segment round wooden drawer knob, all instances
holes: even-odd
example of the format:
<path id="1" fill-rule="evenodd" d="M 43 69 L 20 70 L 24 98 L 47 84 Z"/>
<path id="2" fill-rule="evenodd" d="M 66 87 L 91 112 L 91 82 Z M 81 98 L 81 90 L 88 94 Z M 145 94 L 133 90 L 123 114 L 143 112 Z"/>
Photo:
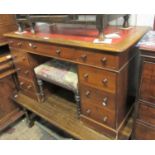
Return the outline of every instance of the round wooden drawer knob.
<path id="1" fill-rule="evenodd" d="M 108 98 L 106 96 L 103 100 L 102 104 L 103 106 L 107 106 Z"/>
<path id="2" fill-rule="evenodd" d="M 103 122 L 107 122 L 108 117 L 106 116 L 104 117 L 103 118 Z"/>
<path id="3" fill-rule="evenodd" d="M 91 93 L 89 92 L 91 91 L 86 91 L 85 95 L 88 97 L 89 97 Z"/>
<path id="4" fill-rule="evenodd" d="M 59 55 L 61 54 L 61 50 L 60 49 L 56 49 L 56 54 Z"/>
<path id="5" fill-rule="evenodd" d="M 30 85 L 28 85 L 27 88 L 29 90 L 33 87 Z"/>
<path id="6" fill-rule="evenodd" d="M 90 114 L 91 112 L 91 110 L 89 108 L 86 112 L 86 114 Z"/>
<path id="7" fill-rule="evenodd" d="M 18 95 L 16 94 L 15 93 L 14 98 L 18 98 Z"/>
<path id="8" fill-rule="evenodd" d="M 20 82 L 20 86 L 23 86 L 24 84 L 24 82 Z"/>
<path id="9" fill-rule="evenodd" d="M 86 61 L 87 57 L 87 55 L 83 55 L 80 57 L 82 61 Z"/>
<path id="10" fill-rule="evenodd" d="M 107 61 L 107 58 L 105 57 L 101 59 L 102 64 L 105 65 Z"/>
<path id="11" fill-rule="evenodd" d="M 85 80 L 86 79 L 88 78 L 88 74 L 86 72 L 84 75 Z"/>
<path id="12" fill-rule="evenodd" d="M 26 60 L 25 56 L 24 58 L 22 58 L 23 61 L 27 61 Z"/>
<path id="13" fill-rule="evenodd" d="M 18 45 L 17 46 L 21 47 L 22 45 L 22 43 L 20 42 L 16 44 Z"/>
<path id="14" fill-rule="evenodd" d="M 35 44 L 29 43 L 29 47 L 30 47 L 34 49 L 38 48 L 37 47 Z"/>
<path id="15" fill-rule="evenodd" d="M 21 68 L 17 68 L 17 72 L 21 71 Z"/>
<path id="16" fill-rule="evenodd" d="M 29 74 L 29 71 L 28 70 L 24 72 L 26 76 L 27 75 Z"/>
<path id="17" fill-rule="evenodd" d="M 108 82 L 108 79 L 106 78 L 102 80 L 102 82 L 105 86 Z"/>

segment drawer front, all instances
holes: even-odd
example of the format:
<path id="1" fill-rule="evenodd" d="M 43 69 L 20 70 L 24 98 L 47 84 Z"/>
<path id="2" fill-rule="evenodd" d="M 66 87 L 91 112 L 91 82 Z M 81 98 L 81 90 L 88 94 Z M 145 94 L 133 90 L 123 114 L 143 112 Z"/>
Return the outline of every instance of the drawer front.
<path id="1" fill-rule="evenodd" d="M 147 105 L 143 103 L 139 103 L 139 107 L 138 118 L 139 119 L 147 123 L 150 123 L 151 125 L 155 125 L 155 107 L 153 107 L 149 105 Z"/>
<path id="2" fill-rule="evenodd" d="M 155 63 L 145 62 L 143 64 L 143 68 L 141 80 L 140 91 L 140 98 L 149 102 L 154 103 L 155 103 Z"/>
<path id="3" fill-rule="evenodd" d="M 46 43 L 41 43 L 30 41 L 11 40 L 10 42 L 10 46 L 16 48 L 22 48 L 22 49 L 36 53 L 40 53 L 46 55 L 48 55 L 62 59 L 66 59 L 72 61 L 74 61 L 78 63 L 81 63 L 94 66 L 107 68 L 114 69 L 118 69 L 119 67 L 119 57 L 108 54 L 102 54 L 95 50 L 83 50 L 75 48 L 63 46 L 58 45 L 54 45 Z"/>
<path id="4" fill-rule="evenodd" d="M 21 77 L 17 77 L 19 78 L 19 85 L 21 89 L 22 90 L 34 93 L 35 92 L 36 92 L 35 86 L 34 83 L 27 80 Z"/>
<path id="5" fill-rule="evenodd" d="M 97 52 L 99 51 L 93 50 L 94 51 L 82 50 L 78 50 L 78 52 L 76 52 L 77 61 L 81 63 L 82 63 L 94 66 L 107 68 L 112 69 L 118 69 L 119 67 L 119 58 L 116 56 L 115 56 L 108 54 L 102 53 L 104 54 Z"/>
<path id="6" fill-rule="evenodd" d="M 115 122 L 115 113 L 107 110 L 103 108 L 97 107 L 99 106 L 93 106 L 95 105 L 84 103 L 86 104 L 82 104 L 81 107 L 81 113 L 86 116 L 90 118 L 94 119 L 94 120 L 99 122 L 110 127 L 114 128 L 116 127 Z"/>
<path id="7" fill-rule="evenodd" d="M 134 137 L 135 139 L 140 140 L 155 140 L 155 128 L 150 127 L 138 122 L 137 120 L 136 124 L 135 129 L 134 133 L 135 131 Z"/>
<path id="8" fill-rule="evenodd" d="M 17 55 L 16 58 L 15 56 L 13 60 L 16 68 L 17 70 L 18 75 L 31 80 L 33 79 L 33 74 L 31 70 L 30 71 L 30 66 L 26 55 L 22 54 L 24 55 Z"/>
<path id="9" fill-rule="evenodd" d="M 12 48 L 18 48 L 16 49 L 20 48 L 18 49 L 25 48 L 26 48 L 26 42 L 22 40 L 16 39 L 9 39 L 8 43 L 9 41 L 9 46 Z"/>
<path id="10" fill-rule="evenodd" d="M 81 65 L 80 64 L 78 68 L 79 70 L 79 78 L 80 80 L 83 84 L 91 86 L 96 88 L 99 89 L 112 93 L 115 93 L 116 91 L 116 74 L 111 72 L 100 69 L 92 68 L 94 67 L 89 67 Z"/>
<path id="11" fill-rule="evenodd" d="M 27 67 L 31 66 L 30 65 L 26 54 L 18 51 L 11 51 L 11 52 L 13 56 L 13 60 L 15 64 L 17 64 Z"/>
<path id="12" fill-rule="evenodd" d="M 92 51 L 82 50 L 74 48 L 64 46 L 47 44 L 45 43 L 27 42 L 26 45 L 27 45 L 26 50 L 27 50 L 48 55 L 62 59 L 64 59 L 72 61 L 79 63 L 88 64 L 86 65 L 91 65 L 99 67 L 103 67 L 108 68 L 115 69 L 119 68 L 119 61 L 118 57 L 106 54 L 102 54 L 96 51 Z"/>
<path id="13" fill-rule="evenodd" d="M 33 75 L 32 71 L 28 68 L 27 67 L 16 64 L 15 65 L 17 69 L 17 73 L 19 77 L 20 76 L 28 80 L 34 81 L 33 80 Z"/>
<path id="14" fill-rule="evenodd" d="M 80 85 L 81 103 L 83 104 L 87 103 L 88 104 L 92 104 L 96 106 L 100 106 L 98 107 L 103 108 L 113 111 L 115 110 L 115 96 L 113 94 L 107 93 L 103 91 L 97 89 L 84 85 Z"/>

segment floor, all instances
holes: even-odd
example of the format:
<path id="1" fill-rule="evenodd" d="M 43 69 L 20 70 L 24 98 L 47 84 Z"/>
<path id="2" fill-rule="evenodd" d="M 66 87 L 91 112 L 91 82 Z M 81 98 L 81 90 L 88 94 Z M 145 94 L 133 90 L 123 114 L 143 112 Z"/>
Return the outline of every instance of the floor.
<path id="1" fill-rule="evenodd" d="M 6 130 L 1 133 L 0 136 L 0 140 L 61 140 L 70 139 L 72 138 L 68 138 L 61 136 L 53 130 L 49 129 L 47 126 L 42 123 L 38 122 L 40 121 L 35 121 L 35 123 L 33 127 L 29 128 L 26 123 L 26 119 L 24 118 L 23 118 L 15 124 Z"/>

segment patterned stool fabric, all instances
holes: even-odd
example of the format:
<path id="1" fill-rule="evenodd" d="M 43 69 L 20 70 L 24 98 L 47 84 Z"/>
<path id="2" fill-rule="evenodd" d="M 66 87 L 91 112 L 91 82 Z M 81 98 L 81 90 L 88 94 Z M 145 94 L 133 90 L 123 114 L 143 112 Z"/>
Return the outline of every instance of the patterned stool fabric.
<path id="1" fill-rule="evenodd" d="M 78 90 L 78 78 L 77 74 L 76 67 L 75 65 L 68 62 L 60 61 L 54 59 L 47 62 L 36 67 L 34 70 L 36 74 L 37 78 L 60 86 L 70 90 L 74 92 L 77 92 Z"/>

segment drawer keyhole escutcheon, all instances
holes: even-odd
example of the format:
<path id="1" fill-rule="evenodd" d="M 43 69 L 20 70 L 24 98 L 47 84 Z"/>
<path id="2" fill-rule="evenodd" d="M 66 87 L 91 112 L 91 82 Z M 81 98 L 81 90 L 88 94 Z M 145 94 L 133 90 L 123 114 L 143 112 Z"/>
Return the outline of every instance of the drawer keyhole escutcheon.
<path id="1" fill-rule="evenodd" d="M 107 106 L 108 98 L 106 96 L 103 100 L 102 104 L 103 106 Z"/>

